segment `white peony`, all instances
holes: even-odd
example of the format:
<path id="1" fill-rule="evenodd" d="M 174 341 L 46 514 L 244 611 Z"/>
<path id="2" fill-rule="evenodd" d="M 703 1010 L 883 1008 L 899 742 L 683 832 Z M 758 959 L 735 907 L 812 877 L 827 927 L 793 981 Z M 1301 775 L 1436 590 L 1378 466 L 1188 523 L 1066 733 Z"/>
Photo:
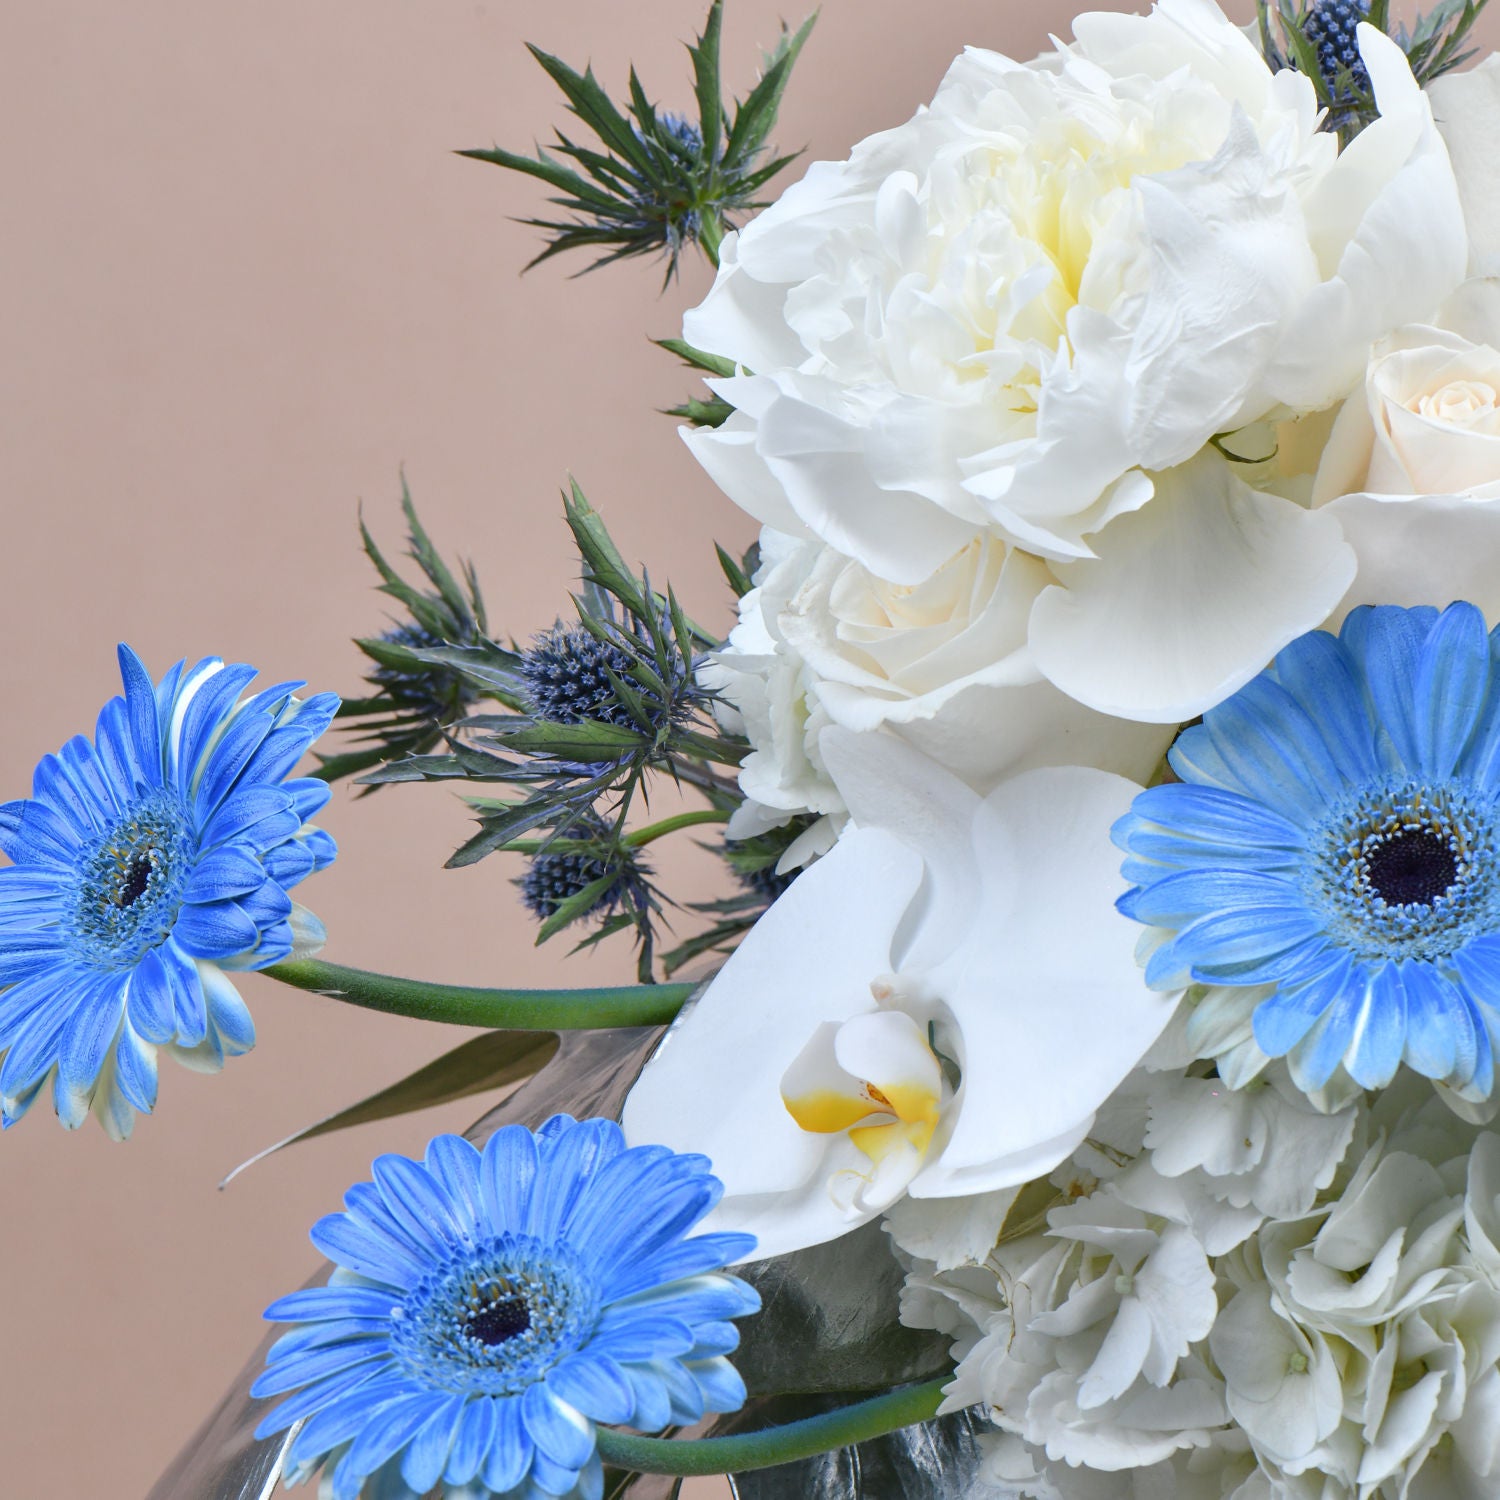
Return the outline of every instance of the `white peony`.
<path id="1" fill-rule="evenodd" d="M 1162 722 L 1187 716 L 1241 684 L 1283 644 L 1324 617 L 1349 581 L 1337 527 L 1287 501 L 1246 490 L 1223 465 L 1192 466 L 1209 439 L 1269 415 L 1329 405 L 1357 382 L 1374 338 L 1431 312 L 1464 274 L 1467 247 L 1456 185 L 1427 103 L 1397 46 L 1367 27 L 1361 44 L 1383 114 L 1345 153 L 1319 125 L 1312 85 L 1295 72 L 1271 73 L 1253 45 L 1209 0 L 1163 0 L 1150 16 L 1081 15 L 1073 43 L 1027 66 L 975 49 L 956 60 L 933 103 L 907 124 L 861 143 L 846 163 L 821 163 L 725 247 L 718 281 L 684 327 L 689 342 L 733 359 L 747 372 L 713 384 L 737 411 L 722 427 L 687 434 L 689 445 L 732 499 L 779 531 L 818 538 L 887 581 L 918 585 L 985 529 L 1070 571 L 1038 597 L 1028 629 L 1041 671 L 1066 692 L 1103 711 Z"/>
<path id="2" fill-rule="evenodd" d="M 1026 640 L 1031 606 L 1053 578 L 1043 561 L 980 533 L 918 585 L 892 584 L 817 541 L 799 541 L 768 529 L 762 535 L 756 586 L 741 601 L 740 622 L 703 677 L 735 711 L 753 749 L 740 770 L 740 786 L 749 801 L 729 827 L 730 837 L 749 836 L 775 817 L 807 812 L 843 821 L 845 801 L 817 745 L 822 730 L 832 723 L 857 732 L 888 729 L 983 794 L 1005 777 L 1043 764 L 1094 766 L 1145 782 L 1163 756 L 1172 730 L 1107 716 L 1078 704 L 1041 676 Z"/>
<path id="3" fill-rule="evenodd" d="M 1124 885 L 1107 831 L 1138 790 L 1133 783 L 1093 768 L 1041 768 L 1004 782 L 986 800 L 891 736 L 829 730 L 822 743 L 850 805 L 854 827 L 770 908 L 641 1074 L 623 1108 L 625 1136 L 707 1154 L 727 1191 L 712 1222 L 751 1231 L 762 1257 L 835 1238 L 902 1197 L 945 1198 L 1005 1188 L 1047 1171 L 1084 1141 L 1096 1113 L 1156 1038 L 1171 1014 L 1172 1001 L 1146 989 L 1134 957 L 1134 932 L 1113 905 Z"/>

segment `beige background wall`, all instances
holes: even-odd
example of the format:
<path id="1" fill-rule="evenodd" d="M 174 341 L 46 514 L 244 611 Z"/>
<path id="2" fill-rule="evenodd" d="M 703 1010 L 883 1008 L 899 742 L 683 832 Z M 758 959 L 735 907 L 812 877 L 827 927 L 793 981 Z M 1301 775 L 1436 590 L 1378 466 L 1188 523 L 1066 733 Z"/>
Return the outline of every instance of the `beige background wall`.
<path id="1" fill-rule="evenodd" d="M 401 465 L 439 542 L 478 562 L 498 628 L 526 636 L 563 608 L 572 568 L 555 495 L 570 468 L 608 517 L 626 554 L 673 580 L 700 618 L 723 619 L 710 540 L 742 545 L 750 529 L 698 474 L 657 409 L 685 395 L 690 383 L 645 337 L 673 333 L 703 274 L 659 297 L 659 270 L 643 264 L 573 281 L 564 262 L 517 279 L 535 241 L 510 219 L 539 209 L 538 190 L 448 152 L 497 141 L 519 148 L 563 119 L 553 90 L 523 51 L 523 38 L 595 67 L 615 87 L 632 56 L 660 98 L 690 99 L 682 42 L 700 20 L 705 0 L 579 0 L 543 8 L 478 0 L 267 0 L 236 6 L 181 0 L 8 5 L 0 11 L 0 151 L 5 154 L 6 220 L 0 243 L 0 429 L 4 490 L 0 796 L 24 795 L 35 758 L 82 730 L 114 689 L 113 645 L 128 639 L 158 673 L 179 656 L 215 652 L 326 688 L 357 690 L 360 660 L 346 638 L 380 629 L 383 609 L 356 543 L 356 505 L 394 549 Z M 419 1065 L 461 1036 L 347 1009 L 251 977 L 244 986 L 260 1027 L 260 1048 L 210 1080 L 164 1067 L 159 1111 L 121 1148 L 93 1127 L 67 1136 L 43 1105 L 0 1142 L 0 1496 L 140 1497 L 257 1340 L 259 1309 L 313 1269 L 306 1229 L 383 1148 L 416 1151 L 436 1128 L 460 1128 L 477 1110 L 460 1107 L 307 1145 L 216 1193 L 222 1172 L 270 1141 Z M 439 868 L 468 825 L 454 797 L 437 788 L 396 788 L 359 802 L 342 790 L 323 819 L 342 844 L 340 864 L 303 890 L 332 933 L 327 956 L 368 967 L 470 982 L 604 982 L 627 977 L 625 950 L 563 966 L 561 945 L 536 951 L 500 860 L 455 874 Z M 827 0 L 778 138 L 828 156 L 911 112 L 964 41 L 1029 55 L 1068 21 L 1065 5 L 1016 0 Z M 726 58 L 742 88 L 774 28 L 777 0 L 730 0 Z"/>

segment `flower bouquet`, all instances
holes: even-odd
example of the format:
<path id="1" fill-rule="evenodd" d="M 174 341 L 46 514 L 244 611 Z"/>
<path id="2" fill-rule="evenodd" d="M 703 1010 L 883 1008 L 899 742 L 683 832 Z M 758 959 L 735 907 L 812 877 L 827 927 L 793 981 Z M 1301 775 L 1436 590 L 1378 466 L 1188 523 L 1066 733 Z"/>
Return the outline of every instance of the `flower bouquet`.
<path id="1" fill-rule="evenodd" d="M 233 976 L 247 969 L 357 1005 L 484 1029 L 430 1065 L 312 1128 L 321 1132 L 484 1093 L 491 1107 L 464 1136 L 438 1135 L 420 1160 L 385 1154 L 311 1234 L 330 1266 L 266 1308 L 275 1330 L 150 1500 L 259 1500 L 306 1480 L 327 1500 L 668 1500 L 694 1475 L 728 1474 L 740 1499 L 1500 1500 L 1500 510 L 1500 65 L 1469 45 L 1480 0 L 1445 0 L 1404 29 L 1381 0 L 1265 0 L 1245 30 L 1206 0 L 1161 0 L 1148 15 L 1090 14 L 1033 62 L 968 49 L 924 109 L 769 198 L 776 112 L 813 23 L 783 34 L 743 99 L 723 96 L 718 0 L 694 45 L 691 119 L 536 51 L 579 124 L 538 153 L 465 152 L 548 186 L 542 257 L 706 254 L 717 279 L 665 350 L 705 383 L 673 413 L 702 468 L 765 529 L 749 555 L 717 554 L 739 621 L 724 641 L 626 560 L 576 483 L 563 502 L 582 576 L 569 618 L 523 644 L 494 634 L 472 569 L 451 569 L 405 495 L 408 564 L 363 540 L 398 620 L 359 644 L 371 663 L 363 695 L 343 702 L 211 657 L 158 676 L 121 646 L 122 691 L 0 813 L 0 1108 L 9 1126 L 44 1096 L 69 1128 L 93 1116 L 116 1139 L 155 1108 L 160 1054 L 212 1071 L 255 1040 Z M 478 827 L 452 863 L 509 853 L 540 937 L 635 945 L 637 984 L 547 992 L 402 980 L 319 959 L 325 930 L 290 894 L 337 852 L 312 821 L 339 780 L 465 782 Z M 680 836 L 708 842 L 730 895 L 665 890 L 650 846 Z M 352 738 L 300 776 L 298 762 L 333 724 Z"/>

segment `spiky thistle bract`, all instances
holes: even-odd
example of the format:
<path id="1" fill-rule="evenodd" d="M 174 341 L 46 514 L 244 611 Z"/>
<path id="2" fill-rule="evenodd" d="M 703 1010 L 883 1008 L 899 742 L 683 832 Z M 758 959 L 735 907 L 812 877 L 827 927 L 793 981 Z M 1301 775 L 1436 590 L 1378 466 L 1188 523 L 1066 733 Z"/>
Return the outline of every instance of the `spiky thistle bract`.
<path id="1" fill-rule="evenodd" d="M 653 104 L 632 67 L 628 101 L 622 109 L 610 98 L 587 66 L 581 74 L 564 61 L 532 45 L 529 50 L 565 95 L 570 110 L 596 138 L 597 145 L 584 144 L 559 131 L 553 144 L 530 157 L 497 147 L 457 153 L 536 177 L 557 191 L 551 200 L 567 217 L 523 219 L 546 235 L 547 243 L 526 269 L 567 250 L 586 249 L 600 252 L 587 270 L 629 257 L 661 253 L 667 257 L 666 281 L 670 283 L 685 247 L 695 244 L 716 264 L 719 243 L 737 216 L 763 206 L 757 195 L 798 153 L 775 156 L 766 145 L 795 62 L 815 22 L 811 16 L 794 33 L 784 26 L 775 47 L 765 56 L 761 76 L 749 94 L 729 107 L 723 97 L 721 69 L 722 0 L 714 0 L 702 33 L 688 49 L 693 63 L 697 120 Z"/>

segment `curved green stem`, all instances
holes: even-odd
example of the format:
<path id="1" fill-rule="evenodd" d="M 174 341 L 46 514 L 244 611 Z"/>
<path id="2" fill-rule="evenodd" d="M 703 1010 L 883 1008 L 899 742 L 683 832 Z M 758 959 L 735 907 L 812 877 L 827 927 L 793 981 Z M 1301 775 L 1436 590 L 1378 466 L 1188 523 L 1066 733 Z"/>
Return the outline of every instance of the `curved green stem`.
<path id="1" fill-rule="evenodd" d="M 662 1025 L 674 1018 L 696 986 L 684 983 L 653 984 L 586 989 L 491 989 L 439 984 L 383 975 L 312 959 L 293 959 L 272 965 L 260 972 L 285 984 L 371 1009 L 427 1020 L 494 1029 L 571 1030 Z"/>
<path id="2" fill-rule="evenodd" d="M 684 812 L 664 818 L 654 823 L 628 833 L 622 841 L 628 847 L 642 847 L 664 836 L 684 828 L 711 823 L 727 823 L 730 815 L 728 810 L 710 808 Z"/>
<path id="3" fill-rule="evenodd" d="M 856 1444 L 932 1418 L 941 1404 L 943 1388 L 952 1377 L 948 1375 L 922 1384 L 896 1390 L 828 1413 L 747 1434 L 704 1439 L 666 1439 L 641 1437 L 601 1428 L 597 1434 L 599 1454 L 606 1463 L 635 1472 L 686 1476 L 743 1472 L 783 1464 Z"/>

